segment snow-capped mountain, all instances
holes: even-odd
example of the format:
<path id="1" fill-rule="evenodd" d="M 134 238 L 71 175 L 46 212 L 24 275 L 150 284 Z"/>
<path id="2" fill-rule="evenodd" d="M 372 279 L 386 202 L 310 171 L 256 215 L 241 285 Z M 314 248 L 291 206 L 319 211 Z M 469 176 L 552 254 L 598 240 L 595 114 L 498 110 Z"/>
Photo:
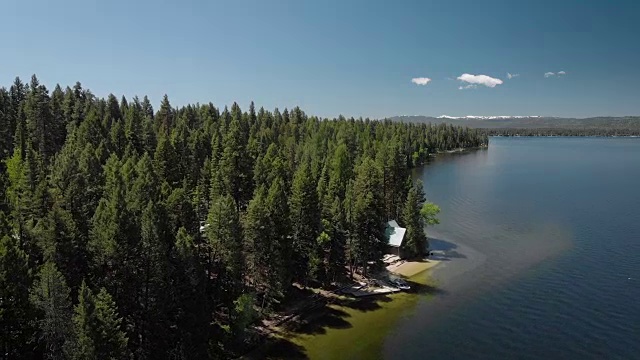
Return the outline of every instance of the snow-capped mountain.
<path id="1" fill-rule="evenodd" d="M 520 119 L 537 118 L 541 118 L 541 116 L 508 116 L 510 115 L 504 116 L 476 116 L 470 115 L 457 117 L 455 116 L 442 115 L 437 117 L 439 119 L 477 119 L 481 120 L 502 119 Z"/>

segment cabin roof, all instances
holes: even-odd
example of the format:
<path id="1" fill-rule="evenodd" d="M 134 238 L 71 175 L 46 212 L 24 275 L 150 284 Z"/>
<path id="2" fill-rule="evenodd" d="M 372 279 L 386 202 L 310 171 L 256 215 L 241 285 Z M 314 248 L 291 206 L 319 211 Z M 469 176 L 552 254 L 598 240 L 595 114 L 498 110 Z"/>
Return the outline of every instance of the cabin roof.
<path id="1" fill-rule="evenodd" d="M 385 234 L 388 240 L 388 244 L 391 246 L 397 247 L 401 246 L 404 236 L 406 232 L 406 228 L 401 228 L 395 220 L 392 220 L 387 223 L 387 227 L 385 231 Z"/>

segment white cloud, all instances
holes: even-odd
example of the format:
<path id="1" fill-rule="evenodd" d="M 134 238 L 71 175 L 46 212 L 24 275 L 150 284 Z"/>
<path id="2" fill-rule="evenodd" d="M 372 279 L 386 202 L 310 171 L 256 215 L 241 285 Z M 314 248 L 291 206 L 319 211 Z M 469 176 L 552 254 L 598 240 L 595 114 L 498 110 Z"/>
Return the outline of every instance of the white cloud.
<path id="1" fill-rule="evenodd" d="M 462 90 L 469 89 L 473 89 L 477 88 L 477 85 L 471 84 L 464 86 L 459 86 L 459 88 L 457 89 Z"/>
<path id="2" fill-rule="evenodd" d="M 418 85 L 423 85 L 421 86 L 427 85 L 430 81 L 431 83 L 431 79 L 426 77 L 420 77 L 416 78 L 412 78 L 411 81 L 411 82 Z"/>
<path id="3" fill-rule="evenodd" d="M 498 85 L 503 84 L 503 81 L 499 79 L 490 77 L 486 75 L 474 75 L 465 73 L 456 78 L 456 79 L 469 84 L 482 85 L 492 88 Z"/>
<path id="4" fill-rule="evenodd" d="M 558 71 L 557 73 L 551 72 L 546 72 L 544 75 L 545 78 L 547 78 L 555 76 L 562 76 L 566 75 L 566 72 L 564 71 Z"/>
<path id="5" fill-rule="evenodd" d="M 519 75 L 521 74 L 515 74 L 507 73 L 507 78 L 510 79 L 517 77 L 521 76 Z"/>

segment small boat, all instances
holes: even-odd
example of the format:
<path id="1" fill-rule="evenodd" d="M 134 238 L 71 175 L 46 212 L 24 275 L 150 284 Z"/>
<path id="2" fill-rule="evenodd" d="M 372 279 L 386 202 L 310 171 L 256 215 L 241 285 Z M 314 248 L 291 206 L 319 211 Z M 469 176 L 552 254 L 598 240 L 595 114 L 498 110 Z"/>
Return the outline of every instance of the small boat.
<path id="1" fill-rule="evenodd" d="M 402 290 L 410 290 L 411 288 L 404 280 L 399 278 L 394 278 L 396 279 L 390 279 L 390 283 L 396 287 Z"/>

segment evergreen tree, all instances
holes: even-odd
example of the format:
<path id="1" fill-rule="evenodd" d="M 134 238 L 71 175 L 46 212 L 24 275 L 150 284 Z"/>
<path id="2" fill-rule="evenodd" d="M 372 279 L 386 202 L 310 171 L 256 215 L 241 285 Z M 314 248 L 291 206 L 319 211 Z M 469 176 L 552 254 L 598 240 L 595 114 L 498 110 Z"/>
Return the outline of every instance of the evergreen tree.
<path id="1" fill-rule="evenodd" d="M 122 121 L 118 121 L 111 124 L 110 129 L 110 140 L 112 152 L 122 158 L 124 154 L 126 149 L 127 143 L 124 126 Z"/>
<path id="2" fill-rule="evenodd" d="M 406 199 L 408 189 L 406 180 L 409 175 L 407 167 L 406 156 L 398 138 L 394 139 L 386 153 L 387 155 L 383 170 L 384 176 L 384 190 L 387 215 L 389 220 L 398 219 L 402 213 L 404 199 Z"/>
<path id="3" fill-rule="evenodd" d="M 176 339 L 171 354 L 172 358 L 185 359 L 199 359 L 207 357 L 207 343 L 212 335 L 210 329 L 211 317 L 205 295 L 205 283 L 204 272 L 200 263 L 193 239 L 184 228 L 180 228 L 177 233 L 175 246 L 173 250 L 176 264 L 173 270 L 171 289 L 175 296 L 175 307 Z"/>
<path id="4" fill-rule="evenodd" d="M 270 186 L 279 176 L 286 183 L 287 174 L 283 158 L 280 154 L 277 145 L 272 143 L 268 147 L 265 154 L 257 159 L 254 169 L 254 174 L 253 178 L 256 186 L 264 185 L 265 186 Z"/>
<path id="5" fill-rule="evenodd" d="M 176 162 L 176 171 L 180 174 L 186 175 L 190 164 L 195 162 L 189 149 L 189 134 L 188 123 L 189 121 L 186 115 L 178 117 L 177 123 L 175 127 L 172 131 L 170 137 L 173 148 L 174 148 L 175 158 L 181 160 Z"/>
<path id="6" fill-rule="evenodd" d="M 66 359 L 64 349 L 71 344 L 71 329 L 70 324 L 72 312 L 70 297 L 70 290 L 66 283 L 64 276 L 58 270 L 53 262 L 46 262 L 41 268 L 32 288 L 30 296 L 31 303 L 39 310 L 41 314 L 37 322 L 39 330 L 39 341 L 45 344 L 44 357 L 48 359 Z"/>
<path id="7" fill-rule="evenodd" d="M 244 131 L 238 111 L 234 112 L 234 116 L 229 125 L 229 129 L 223 140 L 223 151 L 220 159 L 219 172 L 222 179 L 223 195 L 230 195 L 233 199 L 238 210 L 245 208 L 251 198 L 252 192 L 252 166 L 251 161 L 246 151 L 246 141 L 243 141 L 247 136 Z"/>
<path id="8" fill-rule="evenodd" d="M 74 289 L 78 288 L 82 279 L 86 274 L 87 268 L 86 251 L 86 244 L 82 242 L 78 234 L 76 226 L 71 213 L 63 209 L 56 204 L 49 212 L 47 216 L 39 221 L 33 231 L 33 235 L 36 240 L 45 260 L 53 263 L 57 270 L 62 273 L 67 283 Z"/>
<path id="9" fill-rule="evenodd" d="M 173 191 L 166 200 L 166 206 L 168 213 L 168 229 L 169 233 L 175 233 L 180 227 L 184 227 L 189 233 L 194 234 L 198 228 L 198 223 L 195 212 L 185 183 L 184 186 L 173 190 Z"/>
<path id="10" fill-rule="evenodd" d="M 73 106 L 73 111 L 71 115 L 71 119 L 74 124 L 78 125 L 83 122 L 87 113 L 87 106 L 91 97 L 87 90 L 84 90 L 80 82 L 76 82 L 73 88 L 73 95 L 74 99 Z"/>
<path id="11" fill-rule="evenodd" d="M 229 301 L 235 300 L 235 293 L 236 295 L 243 286 L 242 278 L 245 271 L 244 266 L 244 260 L 242 255 L 243 241 L 243 231 L 240 220 L 240 216 L 236 208 L 235 202 L 231 196 L 227 195 L 214 200 L 210 209 L 207 222 L 208 226 L 206 232 L 209 250 L 208 258 L 209 266 L 209 278 L 218 278 L 216 285 L 223 295 L 222 302 L 227 301 L 226 305 L 230 306 Z"/>
<path id="12" fill-rule="evenodd" d="M 316 185 L 310 173 L 310 165 L 308 160 L 299 167 L 294 176 L 290 201 L 291 222 L 293 239 L 292 250 L 292 266 L 293 276 L 295 280 L 305 283 L 310 275 L 311 268 L 309 263 L 317 250 L 315 246 L 317 237 L 320 235 L 321 230 L 319 202 L 317 198 Z"/>
<path id="13" fill-rule="evenodd" d="M 272 185 L 268 191 L 262 186 L 258 189 L 247 210 L 247 215 L 245 219 L 245 235 L 247 268 L 255 286 L 262 295 L 261 307 L 267 306 L 274 300 L 284 296 L 286 289 L 286 285 L 290 280 L 287 266 L 291 251 L 287 198 L 284 189 L 284 181 L 279 177 Z"/>
<path id="14" fill-rule="evenodd" d="M 121 120 L 124 119 L 126 113 L 127 113 L 129 106 L 128 102 L 125 97 L 124 94 L 121 98 L 120 103 L 120 108 Z"/>
<path id="15" fill-rule="evenodd" d="M 89 227 L 91 220 L 102 194 L 102 168 L 95 154 L 95 149 L 92 144 L 88 143 L 83 147 L 79 147 L 75 139 L 75 135 L 71 135 L 62 150 L 58 153 L 52 167 L 51 182 L 52 187 L 50 191 L 55 205 L 60 208 L 61 212 L 70 213 L 77 231 L 77 250 L 80 254 L 85 252 L 89 233 Z M 85 276 L 73 277 L 65 273 L 73 288 L 79 286 L 79 281 Z M 77 267 L 78 271 L 85 267 Z"/>
<path id="16" fill-rule="evenodd" d="M 160 109 L 159 110 L 155 117 L 155 120 L 160 133 L 166 136 L 168 136 L 173 128 L 174 124 L 174 112 L 171 106 L 167 95 L 165 94 L 161 103 Z"/>
<path id="17" fill-rule="evenodd" d="M 34 355 L 34 345 L 32 341 L 33 334 L 32 321 L 34 317 L 34 313 L 29 301 L 29 288 L 31 284 L 31 279 L 27 256 L 20 248 L 18 238 L 6 235 L 0 238 L 0 334 L 0 352 L 8 358 L 29 358 Z"/>
<path id="18" fill-rule="evenodd" d="M 137 97 L 134 97 L 132 104 L 127 106 L 124 113 L 125 122 L 124 127 L 124 132 L 127 144 L 131 144 L 138 154 L 142 154 L 145 149 L 145 134 L 143 130 L 143 120 L 142 107 Z"/>
<path id="19" fill-rule="evenodd" d="M 163 135 L 158 140 L 157 146 L 154 153 L 154 166 L 155 172 L 161 181 L 166 181 L 169 185 L 174 186 L 178 185 L 180 180 L 180 173 L 177 165 L 178 161 L 175 151 L 175 149 L 168 137 Z"/>
<path id="20" fill-rule="evenodd" d="M 29 219 L 29 212 L 28 210 L 33 189 L 31 182 L 30 183 L 29 169 L 19 147 L 14 150 L 13 156 L 5 161 L 7 172 L 7 178 L 8 182 L 6 192 L 8 203 L 11 209 L 11 214 L 17 228 L 18 236 L 23 239 L 26 235 L 26 224 Z"/>
<path id="21" fill-rule="evenodd" d="M 239 296 L 233 303 L 231 314 L 232 333 L 235 341 L 242 341 L 244 337 L 246 329 L 255 320 L 256 316 L 254 307 L 255 303 L 255 298 L 253 294 L 245 293 Z"/>
<path id="22" fill-rule="evenodd" d="M 342 144 L 336 147 L 329 165 L 329 178 L 328 191 L 326 195 L 332 203 L 335 196 L 340 199 L 344 199 L 347 185 L 352 176 L 352 165 L 347 152 L 348 151 L 346 145 Z"/>
<path id="23" fill-rule="evenodd" d="M 330 212 L 330 220 L 326 222 L 324 227 L 329 239 L 328 248 L 325 263 L 327 276 L 329 281 L 334 281 L 338 280 L 343 276 L 346 263 L 346 259 L 345 255 L 346 247 L 347 229 L 346 216 L 343 204 L 338 197 L 335 197 Z"/>
<path id="24" fill-rule="evenodd" d="M 272 275 L 269 286 L 271 290 L 271 296 L 277 298 L 286 295 L 292 276 L 290 268 L 293 249 L 290 220 L 290 211 L 286 191 L 286 185 L 284 181 L 281 177 L 276 177 L 272 183 L 267 194 L 266 203 L 267 215 L 271 224 L 271 228 L 268 233 L 271 237 L 270 246 L 267 250 L 271 254 L 271 258 L 269 262 L 270 272 Z"/>
<path id="25" fill-rule="evenodd" d="M 91 270 L 93 282 L 111 292 L 121 306 L 120 310 L 127 321 L 133 321 L 129 316 L 137 312 L 139 307 L 136 301 L 139 286 L 138 277 L 138 268 L 140 237 L 140 231 L 131 213 L 127 207 L 125 196 L 125 188 L 120 170 L 121 164 L 115 155 L 112 155 L 105 166 L 105 183 L 104 195 L 99 204 L 91 221 L 92 225 L 88 245 L 88 251 L 91 256 Z"/>
<path id="26" fill-rule="evenodd" d="M 97 328 L 99 336 L 95 342 L 98 346 L 96 347 L 98 358 L 123 359 L 127 357 L 127 338 L 121 328 L 122 319 L 118 317 L 116 304 L 106 289 L 102 288 L 95 298 L 95 317 L 97 321 Z"/>
<path id="27" fill-rule="evenodd" d="M 144 151 L 151 155 L 154 155 L 155 150 L 157 146 L 157 139 L 158 137 L 154 129 L 154 122 L 153 117 L 145 116 L 142 123 L 142 131 L 143 147 Z"/>
<path id="28" fill-rule="evenodd" d="M 52 153 L 57 153 L 62 147 L 66 139 L 67 133 L 66 125 L 67 123 L 64 112 L 64 100 L 65 95 L 61 88 L 58 84 L 51 95 L 51 124 L 49 132 L 51 137 L 52 149 Z"/>
<path id="29" fill-rule="evenodd" d="M 407 230 L 405 236 L 405 241 L 403 244 L 404 251 L 410 256 L 415 257 L 423 256 L 426 252 L 428 247 L 428 242 L 425 230 L 426 226 L 438 224 L 439 222 L 436 216 L 440 212 L 440 208 L 436 205 L 426 201 L 422 183 L 419 179 L 411 188 L 408 194 L 404 207 L 402 221 Z"/>
<path id="30" fill-rule="evenodd" d="M 25 121 L 23 109 L 24 105 L 24 101 L 26 98 L 26 87 L 19 77 L 16 77 L 13 84 L 9 89 L 9 94 L 10 108 L 9 113 L 10 121 L 10 133 L 13 134 L 17 131 L 17 127 L 19 123 Z"/>
<path id="31" fill-rule="evenodd" d="M 195 188 L 200 179 L 201 171 L 204 166 L 205 161 L 207 161 L 211 153 L 211 146 L 210 139 L 204 131 L 196 131 L 191 133 L 188 140 L 187 139 L 188 145 L 187 152 L 190 158 L 189 164 L 185 164 L 186 178 L 188 182 L 188 187 L 191 189 Z"/>
<path id="32" fill-rule="evenodd" d="M 13 146 L 13 136 L 15 132 L 13 114 L 12 115 L 11 100 L 9 94 L 5 88 L 0 88 L 0 159 L 4 159 L 11 154 Z M 2 166 L 0 163 L 0 170 Z"/>
<path id="33" fill-rule="evenodd" d="M 351 226 L 354 245 L 355 258 L 362 264 L 363 273 L 367 272 L 367 262 L 381 259 L 386 243 L 385 232 L 385 218 L 383 204 L 381 180 L 380 172 L 371 158 L 365 158 L 362 162 L 356 169 L 356 176 L 353 186 L 353 191 L 354 197 L 351 218 Z"/>
<path id="34" fill-rule="evenodd" d="M 143 98 L 142 105 L 141 103 L 142 107 L 143 116 L 153 120 L 154 118 L 154 111 L 152 106 L 147 96 L 144 96 Z M 167 102 L 168 104 L 168 100 L 167 98 Z"/>
<path id="35" fill-rule="evenodd" d="M 210 195 L 211 173 L 212 173 L 211 166 L 211 161 L 206 157 L 204 164 L 200 170 L 200 174 L 198 180 L 193 196 L 194 210 L 196 214 L 196 217 L 199 222 L 205 221 L 208 213 Z"/>
<path id="36" fill-rule="evenodd" d="M 38 151 L 43 157 L 45 161 L 53 155 L 55 149 L 52 135 L 50 99 L 46 87 L 40 84 L 35 75 L 31 77 L 30 90 L 25 101 L 24 108 L 24 112 L 26 117 L 26 121 L 30 136 L 30 140 L 33 145 L 34 150 Z"/>
<path id="37" fill-rule="evenodd" d="M 263 185 L 257 189 L 257 190 L 247 209 L 247 214 L 245 218 L 245 244 L 246 253 L 245 258 L 247 265 L 247 271 L 254 286 L 262 291 L 268 291 L 269 279 L 274 275 L 270 272 L 269 265 L 274 255 L 271 250 L 273 238 L 270 233 L 272 229 L 272 225 L 268 216 L 266 202 L 266 191 Z M 260 249 L 260 251 L 255 250 Z"/>
<path id="38" fill-rule="evenodd" d="M 14 136 L 14 145 L 13 143 L 14 154 L 17 152 L 19 156 L 23 159 L 25 159 L 27 155 L 27 151 L 31 148 L 31 144 L 29 140 L 30 135 L 27 126 L 26 120 L 24 117 L 24 113 L 22 103 L 20 106 L 16 120 Z"/>
<path id="39" fill-rule="evenodd" d="M 139 335 L 133 345 L 137 347 L 135 353 L 137 357 L 150 358 L 156 358 L 164 356 L 171 347 L 169 329 L 167 325 L 172 314 L 171 293 L 169 286 L 170 262 L 169 254 L 172 248 L 167 240 L 166 219 L 163 215 L 163 208 L 150 201 L 142 215 L 140 261 L 137 271 L 137 276 L 140 280 L 137 289 L 138 293 L 136 297 L 140 299 L 140 318 L 138 322 L 136 331 Z"/>
<path id="40" fill-rule="evenodd" d="M 127 340 L 125 333 L 121 330 L 122 320 L 118 317 L 116 305 L 109 294 L 104 288 L 95 296 L 83 281 L 79 292 L 78 303 L 75 308 L 73 319 L 74 342 L 70 347 L 68 353 L 70 358 L 79 360 L 94 359 L 126 359 L 128 354 L 127 347 Z"/>
<path id="41" fill-rule="evenodd" d="M 97 337 L 96 330 L 95 307 L 93 294 L 84 281 L 83 281 L 80 288 L 78 298 L 78 303 L 74 309 L 74 315 L 72 319 L 73 331 L 73 343 L 69 346 L 68 350 L 69 358 L 80 360 L 96 359 L 95 337 Z"/>
<path id="42" fill-rule="evenodd" d="M 148 153 L 144 153 L 144 155 L 139 159 L 135 169 L 135 178 L 131 192 L 128 197 L 131 203 L 130 207 L 135 213 L 140 214 L 147 204 L 151 201 L 157 202 L 160 197 L 160 188 L 153 164 L 153 162 Z"/>
<path id="43" fill-rule="evenodd" d="M 120 106 L 117 99 L 114 94 L 109 94 L 107 98 L 106 111 L 105 117 L 109 126 L 106 126 L 106 128 L 110 128 L 112 124 L 122 121 L 122 115 L 121 111 Z"/>
<path id="44" fill-rule="evenodd" d="M 402 223 L 406 228 L 405 240 L 402 246 L 405 252 L 410 257 L 416 257 L 423 256 L 427 248 L 427 239 L 424 230 L 424 224 L 420 214 L 421 205 L 423 200 L 420 200 L 421 184 L 417 184 L 411 188 L 407 196 L 404 207 L 402 219 Z"/>
<path id="45" fill-rule="evenodd" d="M 112 262 L 124 260 L 118 258 L 117 253 L 124 252 L 129 248 L 128 244 L 129 238 L 127 232 L 130 225 L 130 219 L 125 200 L 125 187 L 120 170 L 121 164 L 117 157 L 113 154 L 105 166 L 106 183 L 103 197 L 100 201 L 92 220 L 92 226 L 91 237 L 88 246 L 96 263 L 112 267 L 116 270 L 117 266 Z"/>

